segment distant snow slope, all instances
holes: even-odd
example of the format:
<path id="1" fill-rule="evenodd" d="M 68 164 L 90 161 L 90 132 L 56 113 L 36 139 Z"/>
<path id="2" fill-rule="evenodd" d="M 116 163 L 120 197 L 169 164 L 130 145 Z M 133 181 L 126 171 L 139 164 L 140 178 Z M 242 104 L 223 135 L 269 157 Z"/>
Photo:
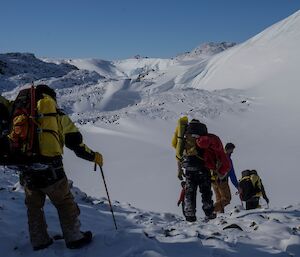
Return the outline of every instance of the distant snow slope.
<path id="1" fill-rule="evenodd" d="M 80 69 L 89 70 L 94 71 L 105 77 L 110 78 L 121 78 L 125 76 L 127 76 L 115 66 L 113 62 L 104 60 L 96 59 L 77 59 L 71 60 L 73 59 L 69 60 L 68 59 L 68 63 L 74 65 Z"/>
<path id="2" fill-rule="evenodd" d="M 217 89 L 230 88 L 244 89 L 274 83 L 281 77 L 288 78 L 292 78 L 295 76 L 294 67 L 300 67 L 300 53 L 299 49 L 300 35 L 300 11 L 299 11 L 282 21 L 270 27 L 244 43 L 236 46 L 212 58 L 208 63 L 204 70 L 192 81 L 191 86 L 197 88 L 203 88 L 211 90 Z M 292 85 L 283 85 L 285 87 Z"/>
<path id="3" fill-rule="evenodd" d="M 59 77 L 63 76 L 67 74 L 73 70 L 78 70 L 75 66 L 63 63 L 62 64 L 46 63 L 37 58 L 33 54 L 27 53 L 8 53 L 6 54 L 0 54 L 0 91 L 7 91 L 12 89 L 17 86 L 26 84 L 31 82 L 42 78 Z"/>

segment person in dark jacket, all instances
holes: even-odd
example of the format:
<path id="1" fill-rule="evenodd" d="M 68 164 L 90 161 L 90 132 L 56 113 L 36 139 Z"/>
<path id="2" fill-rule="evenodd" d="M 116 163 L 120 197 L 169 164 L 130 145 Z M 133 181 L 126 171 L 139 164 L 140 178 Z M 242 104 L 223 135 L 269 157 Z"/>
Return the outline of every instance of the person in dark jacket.
<path id="1" fill-rule="evenodd" d="M 185 204 L 184 213 L 186 220 L 190 222 L 194 222 L 197 220 L 196 215 L 196 200 L 198 188 L 200 189 L 202 200 L 202 208 L 207 219 L 212 219 L 217 216 L 213 213 L 213 206 L 211 185 L 209 169 L 205 167 L 203 156 L 204 151 L 198 148 L 196 144 L 196 139 L 201 135 L 207 134 L 207 130 L 206 125 L 193 118 L 189 123 L 186 116 L 182 118 L 179 120 L 178 125 L 174 134 L 175 138 L 173 138 L 172 144 L 176 150 L 176 156 L 179 162 L 180 162 L 178 174 L 178 178 L 182 181 L 184 175 L 186 180 L 184 204 Z"/>
<path id="2" fill-rule="evenodd" d="M 239 182 L 239 191 L 241 200 L 246 202 L 246 210 L 248 210 L 255 209 L 260 207 L 259 203 L 260 197 L 263 197 L 267 204 L 269 204 L 269 200 L 266 194 L 264 186 L 261 179 L 258 174 L 256 170 L 246 170 L 242 172 L 242 177 Z"/>
<path id="3" fill-rule="evenodd" d="M 227 175 L 227 176 L 222 179 L 218 178 L 213 172 L 212 177 L 212 184 L 215 196 L 216 196 L 216 200 L 214 206 L 214 210 L 215 212 L 224 213 L 224 208 L 230 203 L 231 199 L 231 193 L 228 181 L 228 177 L 229 177 L 232 183 L 237 190 L 238 190 L 238 181 L 236 177 L 234 168 L 231 156 L 236 146 L 232 143 L 227 143 L 225 147 L 225 151 L 229 159 L 231 164 L 231 168 Z"/>

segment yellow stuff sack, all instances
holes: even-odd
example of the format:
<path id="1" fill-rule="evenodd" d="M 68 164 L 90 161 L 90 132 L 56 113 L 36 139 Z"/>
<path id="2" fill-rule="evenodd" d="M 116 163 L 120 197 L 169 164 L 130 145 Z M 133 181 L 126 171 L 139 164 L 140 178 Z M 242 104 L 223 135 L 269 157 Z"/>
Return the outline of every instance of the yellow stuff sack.
<path id="1" fill-rule="evenodd" d="M 177 138 L 176 143 L 174 139 L 173 141 L 173 145 L 176 145 L 176 158 L 179 160 L 181 160 L 183 156 L 184 146 L 184 134 L 186 127 L 188 123 L 188 117 L 186 116 L 182 116 L 178 121 L 176 132 L 177 132 Z"/>
<path id="2" fill-rule="evenodd" d="M 50 157 L 61 155 L 63 153 L 63 149 L 62 144 L 60 138 L 60 134 L 58 122 L 58 115 L 56 105 L 56 101 L 51 97 L 45 94 L 44 93 L 44 97 L 37 102 L 37 110 L 38 116 L 37 120 L 38 126 L 38 135 L 39 151 L 40 155 Z"/>

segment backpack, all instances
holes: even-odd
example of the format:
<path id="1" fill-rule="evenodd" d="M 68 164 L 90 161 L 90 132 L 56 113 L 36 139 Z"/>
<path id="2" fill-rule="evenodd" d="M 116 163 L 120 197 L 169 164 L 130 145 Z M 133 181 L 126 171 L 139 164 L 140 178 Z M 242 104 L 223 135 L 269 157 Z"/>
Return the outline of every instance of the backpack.
<path id="1" fill-rule="evenodd" d="M 242 177 L 240 181 L 239 182 L 239 187 L 240 197 L 242 201 L 247 201 L 251 199 L 254 196 L 260 193 L 261 191 L 261 182 L 260 178 L 255 170 L 249 171 L 251 170 L 246 170 L 242 172 Z"/>
<path id="2" fill-rule="evenodd" d="M 198 121 L 200 120 L 192 119 L 187 125 L 184 134 L 184 155 L 189 157 L 194 156 L 198 156 L 199 158 L 202 154 L 196 143 L 197 138 L 198 138 L 202 136 L 207 135 L 207 129 L 206 125 L 200 122 Z"/>
<path id="3" fill-rule="evenodd" d="M 199 171 L 203 169 L 204 165 L 203 158 L 202 159 L 203 153 L 203 151 L 197 147 L 196 140 L 198 138 L 202 135 L 208 134 L 207 133 L 207 128 L 205 124 L 201 123 L 197 120 L 191 120 L 186 126 L 183 137 L 182 157 L 182 168 L 183 166 L 186 170 L 193 171 Z"/>
<path id="4" fill-rule="evenodd" d="M 38 161 L 40 157 L 53 157 L 62 154 L 62 140 L 59 133 L 58 114 L 56 99 L 56 94 L 52 89 L 45 85 L 39 85 L 36 87 L 32 86 L 31 88 L 24 89 L 20 91 L 14 102 L 10 122 L 10 128 L 8 136 L 10 148 L 11 161 L 18 163 Z"/>
<path id="5" fill-rule="evenodd" d="M 206 167 L 211 170 L 215 171 L 218 175 L 220 179 L 222 179 L 227 176 L 227 175 L 231 168 L 231 163 L 228 156 L 226 154 L 224 150 L 223 145 L 219 137 L 213 134 L 208 134 L 206 135 L 200 136 L 196 141 L 198 147 L 204 151 L 203 157 L 205 164 Z"/>

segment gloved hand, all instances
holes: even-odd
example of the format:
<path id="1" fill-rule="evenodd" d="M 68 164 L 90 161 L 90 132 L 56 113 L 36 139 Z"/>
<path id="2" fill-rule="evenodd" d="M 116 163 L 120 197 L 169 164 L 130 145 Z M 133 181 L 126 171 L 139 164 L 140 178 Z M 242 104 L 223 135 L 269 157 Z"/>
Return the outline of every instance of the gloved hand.
<path id="1" fill-rule="evenodd" d="M 177 175 L 178 179 L 182 181 L 184 176 L 185 176 L 182 169 L 178 169 L 178 174 Z"/>
<path id="2" fill-rule="evenodd" d="M 103 157 L 99 152 L 95 152 L 94 162 L 100 166 L 102 167 L 103 165 Z"/>
<path id="3" fill-rule="evenodd" d="M 180 203 L 182 202 L 178 201 L 177 204 L 177 206 L 180 206 Z"/>
<path id="4" fill-rule="evenodd" d="M 217 174 L 213 171 L 215 170 L 210 170 L 211 180 L 212 183 L 216 182 L 218 177 L 217 178 Z"/>

